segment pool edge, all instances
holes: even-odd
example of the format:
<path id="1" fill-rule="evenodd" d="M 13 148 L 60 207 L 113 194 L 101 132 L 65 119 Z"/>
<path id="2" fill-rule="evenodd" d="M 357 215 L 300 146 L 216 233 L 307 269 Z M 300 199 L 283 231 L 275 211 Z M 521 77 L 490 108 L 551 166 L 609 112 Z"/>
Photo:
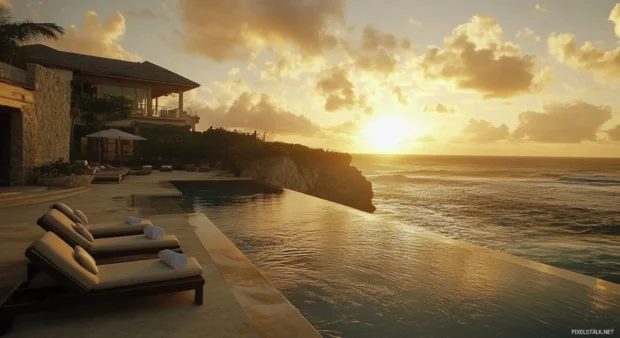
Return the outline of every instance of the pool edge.
<path id="1" fill-rule="evenodd" d="M 193 214 L 186 214 L 189 222 L 205 249 L 220 272 L 229 285 L 235 297 L 250 319 L 261 337 L 321 337 L 317 330 L 307 320 L 253 264 L 204 213 L 197 213 Z"/>
<path id="2" fill-rule="evenodd" d="M 415 230 L 409 229 L 409 231 L 414 231 L 419 235 L 435 239 L 445 243 L 473 251 L 480 252 L 498 259 L 548 274 L 580 284 L 586 286 L 620 295 L 620 284 L 607 281 L 594 277 L 549 265 L 489 248 L 450 238 L 440 234 L 435 233 L 417 226 L 410 226 L 416 228 Z"/>

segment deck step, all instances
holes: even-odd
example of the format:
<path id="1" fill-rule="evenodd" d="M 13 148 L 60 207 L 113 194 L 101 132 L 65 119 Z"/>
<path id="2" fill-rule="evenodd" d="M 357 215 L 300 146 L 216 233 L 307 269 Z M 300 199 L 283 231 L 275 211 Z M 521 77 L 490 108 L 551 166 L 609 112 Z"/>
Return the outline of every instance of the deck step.
<path id="1" fill-rule="evenodd" d="M 90 187 L 77 187 L 79 188 L 59 189 L 55 189 L 39 191 L 39 190 L 33 192 L 13 194 L 5 194 L 0 197 L 0 209 L 5 209 L 15 207 L 35 204 L 53 201 L 70 197 L 83 193 L 90 190 Z"/>

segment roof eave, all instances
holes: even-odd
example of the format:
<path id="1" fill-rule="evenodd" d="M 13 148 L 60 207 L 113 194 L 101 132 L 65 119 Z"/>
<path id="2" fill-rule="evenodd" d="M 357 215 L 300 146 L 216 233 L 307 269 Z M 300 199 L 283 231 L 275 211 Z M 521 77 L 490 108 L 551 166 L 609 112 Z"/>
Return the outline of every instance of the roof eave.
<path id="1" fill-rule="evenodd" d="M 79 75 L 86 75 L 104 77 L 130 80 L 143 82 L 159 84 L 166 85 L 172 85 L 176 86 L 189 88 L 188 90 L 194 89 L 200 87 L 201 85 L 197 83 L 189 84 L 185 84 L 170 82 L 158 81 L 150 80 L 139 78 L 128 77 L 118 76 L 106 74 L 86 72 L 79 71 Z"/>

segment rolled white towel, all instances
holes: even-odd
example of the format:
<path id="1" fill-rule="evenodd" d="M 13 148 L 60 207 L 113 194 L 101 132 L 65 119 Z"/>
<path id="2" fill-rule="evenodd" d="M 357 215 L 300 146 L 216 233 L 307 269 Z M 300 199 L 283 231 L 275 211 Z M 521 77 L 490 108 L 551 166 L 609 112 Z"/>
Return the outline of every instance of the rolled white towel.
<path id="1" fill-rule="evenodd" d="M 159 257 L 162 262 L 174 269 L 182 269 L 186 267 L 188 263 L 188 257 L 182 254 L 173 251 L 168 249 L 159 252 Z"/>
<path id="2" fill-rule="evenodd" d="M 162 238 L 165 236 L 165 232 L 163 228 L 151 225 L 149 225 L 144 228 L 144 233 L 146 237 L 152 240 L 157 240 Z"/>
<path id="3" fill-rule="evenodd" d="M 138 225 L 142 224 L 142 219 L 138 217 L 132 216 L 127 216 L 125 219 L 125 223 L 129 224 L 130 225 Z"/>

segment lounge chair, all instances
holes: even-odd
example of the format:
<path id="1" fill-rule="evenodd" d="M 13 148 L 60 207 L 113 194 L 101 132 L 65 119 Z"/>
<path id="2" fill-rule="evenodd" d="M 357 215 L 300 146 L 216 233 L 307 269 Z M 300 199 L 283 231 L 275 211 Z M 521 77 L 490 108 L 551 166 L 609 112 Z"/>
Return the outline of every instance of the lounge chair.
<path id="1" fill-rule="evenodd" d="M 52 209 L 38 219 L 37 224 L 45 230 L 53 232 L 71 246 L 79 245 L 95 258 L 117 257 L 122 256 L 151 254 L 155 254 L 164 249 L 170 249 L 178 252 L 182 252 L 177 238 L 172 235 L 165 235 L 163 239 L 152 240 L 143 235 L 102 238 L 95 239 L 91 242 L 77 232 L 75 228 L 75 223 L 68 218 L 61 212 L 55 209 Z"/>
<path id="2" fill-rule="evenodd" d="M 85 224 L 86 227 L 95 239 L 104 238 L 126 236 L 143 234 L 144 227 L 148 225 L 153 225 L 151 221 L 147 220 L 142 220 L 142 223 L 137 225 L 131 225 L 124 222 L 118 222 L 94 224 Z M 50 207 L 61 212 L 72 221 L 75 223 L 82 222 L 75 214 L 73 209 L 63 203 L 55 203 Z"/>
<path id="3" fill-rule="evenodd" d="M 152 166 L 150 165 L 144 165 L 142 168 L 137 170 L 131 171 L 131 174 L 143 176 L 148 175 L 152 173 Z"/>
<path id="4" fill-rule="evenodd" d="M 207 163 L 201 163 L 199 168 L 198 169 L 199 172 L 210 172 L 211 170 L 211 166 Z"/>
<path id="5" fill-rule="evenodd" d="M 93 183 L 104 183 L 104 182 L 108 183 L 112 182 L 120 184 L 124 178 L 125 176 L 122 172 L 118 171 L 101 171 L 103 172 L 95 173 L 94 176 Z"/>
<path id="6" fill-rule="evenodd" d="M 182 269 L 172 269 L 158 259 L 147 260 L 97 266 L 99 273 L 93 274 L 80 265 L 74 257 L 74 249 L 53 233 L 47 232 L 42 238 L 36 241 L 27 249 L 25 254 L 28 259 L 38 266 L 57 283 L 57 285 L 41 287 L 33 287 L 30 282 L 21 282 L 0 304 L 0 334 L 10 330 L 15 315 L 48 310 L 54 311 L 66 307 L 71 307 L 80 303 L 90 304 L 98 300 L 109 301 L 113 299 L 181 292 L 194 290 L 194 304 L 203 305 L 203 287 L 205 283 L 200 265 L 194 257 L 188 258 L 188 265 Z"/>

